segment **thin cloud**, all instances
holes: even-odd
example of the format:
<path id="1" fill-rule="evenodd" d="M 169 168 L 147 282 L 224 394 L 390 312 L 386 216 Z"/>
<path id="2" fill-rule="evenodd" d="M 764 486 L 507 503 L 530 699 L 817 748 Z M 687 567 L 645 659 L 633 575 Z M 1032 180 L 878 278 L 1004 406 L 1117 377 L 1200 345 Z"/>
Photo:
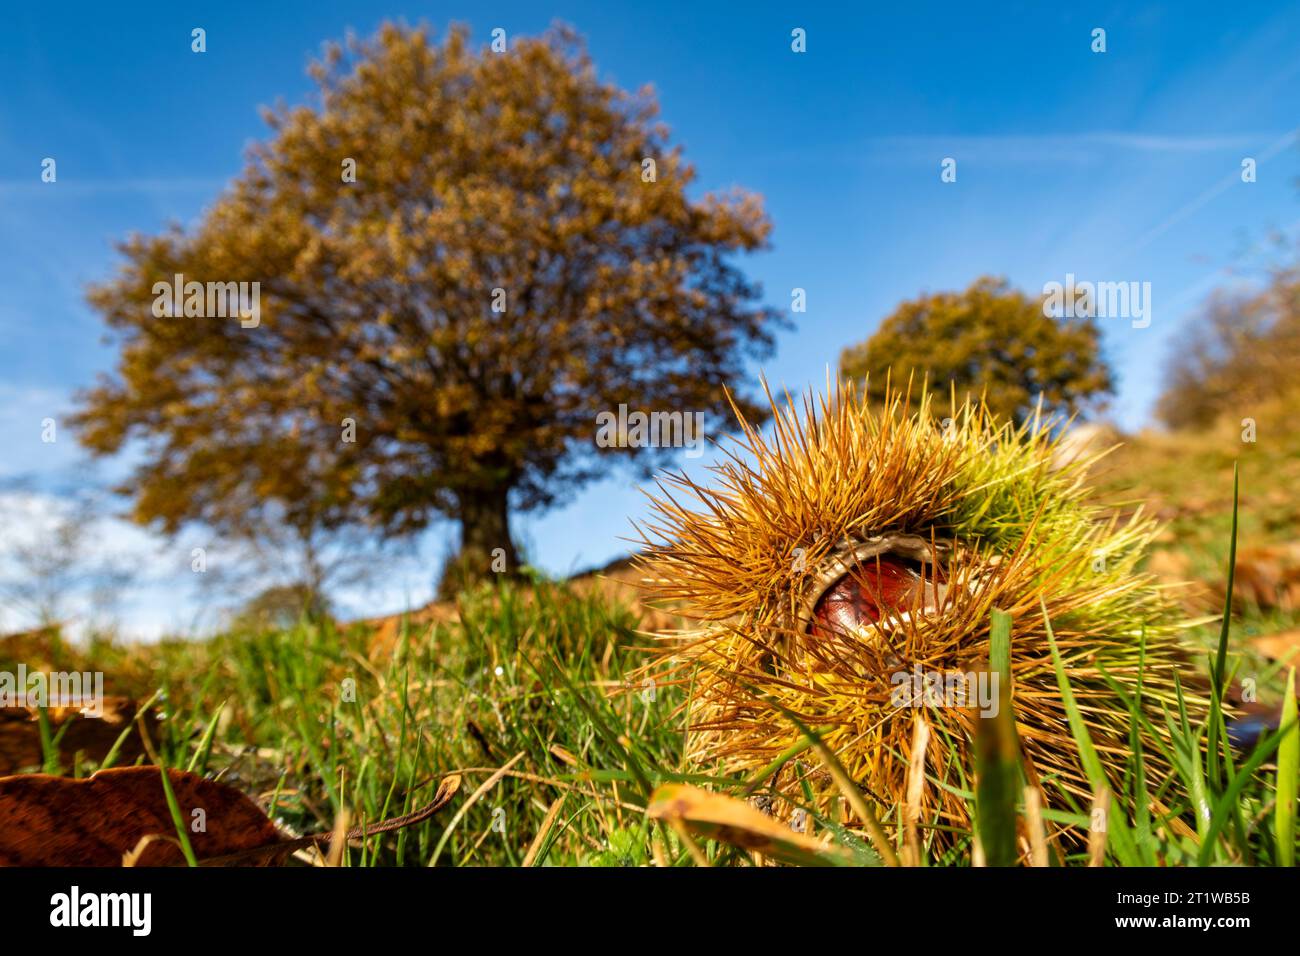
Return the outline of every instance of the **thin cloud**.
<path id="1" fill-rule="evenodd" d="M 1211 136 L 1203 135 L 1169 135 L 1108 131 L 1094 131 L 1071 134 L 1020 134 L 885 136 L 868 139 L 868 145 L 893 154 L 932 161 L 936 153 L 982 162 L 1091 162 L 1113 152 L 1194 154 L 1242 149 L 1260 138 L 1252 135 Z"/>
<path id="2" fill-rule="evenodd" d="M 225 180 L 214 178 L 180 178 L 110 179 L 78 180 L 69 176 L 63 177 L 53 183 L 44 183 L 34 176 L 30 179 L 16 179 L 0 180 L 0 195 L 21 196 L 40 194 L 47 195 L 69 195 L 79 197 L 95 196 L 107 194 L 139 194 L 209 192 L 223 188 Z"/>
<path id="3" fill-rule="evenodd" d="M 1226 191 L 1241 183 L 1241 170 L 1234 170 L 1178 209 L 1163 221 L 1149 230 L 1132 246 L 1126 252 L 1131 253 L 1141 249 L 1148 245 L 1156 238 L 1174 226 L 1182 222 Z M 1268 161 L 1295 143 L 1300 135 L 1300 130 L 1293 130 L 1280 137 L 1262 151 L 1252 157 L 1258 162 Z"/>

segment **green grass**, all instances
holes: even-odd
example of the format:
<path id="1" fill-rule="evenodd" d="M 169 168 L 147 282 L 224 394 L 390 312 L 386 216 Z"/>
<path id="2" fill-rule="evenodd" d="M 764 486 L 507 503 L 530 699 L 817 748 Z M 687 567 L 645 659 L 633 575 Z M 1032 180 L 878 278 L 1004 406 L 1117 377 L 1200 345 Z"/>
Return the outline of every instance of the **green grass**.
<path id="1" fill-rule="evenodd" d="M 632 608 L 556 584 L 530 586 L 500 585 L 461 598 L 459 622 L 403 630 L 395 650 L 381 662 L 368 659 L 368 631 L 302 624 L 288 631 L 225 635 L 210 642 L 166 645 L 152 661 L 167 718 L 157 747 L 163 764 L 204 772 L 260 798 L 278 824 L 297 833 L 327 830 L 342 807 L 356 823 L 397 815 L 428 801 L 443 774 L 461 772 L 465 782 L 453 806 L 427 823 L 348 849 L 344 862 L 350 866 L 520 865 L 533 849 L 531 865 L 694 865 L 692 850 L 679 832 L 647 819 L 644 810 L 656 786 L 682 781 L 741 797 L 784 798 L 766 789 L 766 777 L 748 781 L 688 772 L 681 764 L 683 687 L 644 687 L 633 672 L 648 648 Z M 1208 726 L 1190 726 L 1179 713 L 1167 715 L 1177 774 L 1173 780 L 1146 780 L 1140 748 L 1135 747 L 1122 780 L 1093 781 L 1115 790 L 1105 854 L 1111 864 L 1273 864 L 1290 859 L 1274 833 L 1295 833 L 1284 813 L 1275 827 L 1277 775 L 1271 759 L 1283 735 L 1275 734 L 1253 754 L 1233 754 L 1219 733 L 1220 780 L 1207 773 Z M 988 836 L 988 863 L 1013 861 L 1011 816 L 1025 813 L 1012 736 L 995 745 L 1001 765 L 996 789 L 981 785 L 966 795 Z M 813 830 L 863 865 L 881 864 L 868 836 L 813 814 Z M 747 853 L 704 837 L 691 841 L 710 865 L 749 865 Z M 1048 810 L 1048 821 L 1073 824 L 1084 838 L 1091 819 L 1086 805 Z M 926 865 L 970 865 L 968 846 Z M 1087 850 L 1080 844 L 1055 857 L 1066 864 L 1085 863 Z M 1086 763 L 1091 749 L 1081 723 L 1073 727 Z M 469 798 L 506 763 L 511 768 L 473 801 Z M 816 757 L 793 750 L 786 758 L 815 767 Z M 1061 692 L 1070 700 L 1068 678 L 1060 670 Z"/>
<path id="2" fill-rule="evenodd" d="M 520 865 L 556 799 L 565 798 L 532 865 L 645 862 L 652 830 L 641 811 L 651 789 L 678 765 L 682 739 L 675 712 L 682 693 L 673 687 L 643 688 L 629 674 L 649 644 L 635 634 L 637 618 L 629 609 L 543 582 L 535 587 L 504 585 L 461 597 L 459 622 L 401 630 L 396 650 L 381 661 L 368 659 L 368 631 L 304 623 L 288 632 L 227 635 L 206 645 L 164 653 L 162 667 L 168 718 L 161 756 L 169 765 L 199 768 L 274 803 L 273 819 L 297 833 L 328 829 L 338 811 L 346 807 L 354 822 L 374 821 L 408 811 L 429 799 L 443 774 L 463 774 L 461 798 L 437 819 L 348 852 L 350 865 Z M 511 770 L 470 804 L 468 797 L 512 759 Z M 681 849 L 667 837 L 668 852 Z"/>

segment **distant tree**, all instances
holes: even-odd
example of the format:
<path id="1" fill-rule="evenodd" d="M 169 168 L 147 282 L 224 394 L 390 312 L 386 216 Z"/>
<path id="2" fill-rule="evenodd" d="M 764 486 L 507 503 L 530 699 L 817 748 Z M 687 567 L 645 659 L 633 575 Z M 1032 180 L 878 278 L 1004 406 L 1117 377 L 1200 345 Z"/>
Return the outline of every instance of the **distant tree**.
<path id="1" fill-rule="evenodd" d="M 459 28 L 436 46 L 424 32 L 388 24 L 371 40 L 331 46 L 311 71 L 321 90 L 318 104 L 266 113 L 273 138 L 252 148 L 248 166 L 194 227 L 127 239 L 120 273 L 91 291 L 90 301 L 121 339 L 119 368 L 81 396 L 80 439 L 102 456 L 139 441 L 142 462 L 122 488 L 134 496 L 134 516 L 172 531 L 193 520 L 238 533 L 270 508 L 303 534 L 354 525 L 395 537 L 419 531 L 441 514 L 461 523 L 460 567 L 481 576 L 496 557 L 512 570 L 517 562 L 508 513 L 552 505 L 623 458 L 650 467 L 663 452 L 652 448 L 596 447 L 596 414 L 619 408 L 705 413 L 707 429 L 729 420 L 724 391 L 741 377 L 746 359 L 768 353 L 777 314 L 755 304 L 760 292 L 730 261 L 730 254 L 764 248 L 770 228 L 759 197 L 741 191 L 691 198 L 692 169 L 668 140 L 650 91 L 632 96 L 600 80 L 579 39 L 562 27 L 536 39 L 512 38 L 508 52 L 474 51 Z M 178 274 L 187 282 L 249 282 L 239 318 L 213 318 L 186 296 L 167 316 L 167 287 Z M 741 396 L 746 415 L 761 410 Z"/>
<path id="2" fill-rule="evenodd" d="M 1011 288 L 1005 280 L 983 276 L 964 291 L 936 293 L 902 303 L 866 342 L 844 349 L 840 361 L 841 376 L 853 379 L 869 378 L 869 392 L 878 398 L 884 394 L 887 373 L 896 388 L 905 387 L 911 374 L 916 395 L 927 378 L 930 388 L 945 393 L 954 385 L 959 398 L 984 395 L 992 412 L 1020 423 L 1041 398 L 1045 413 L 1068 414 L 1089 409 L 1113 392 L 1112 375 L 1101 354 L 1099 329 L 1094 319 L 1088 317 L 1057 319 L 1045 314 L 1042 302 Z"/>
<path id="3" fill-rule="evenodd" d="M 413 558 L 417 550 L 409 539 L 379 539 L 363 527 L 348 525 L 332 529 L 296 527 L 269 512 L 261 515 L 256 525 L 239 529 L 235 537 L 213 541 L 204 558 L 204 573 L 196 576 L 196 584 L 203 590 L 205 605 L 232 598 L 241 606 L 249 600 L 248 596 L 266 593 L 310 595 L 312 606 L 330 606 L 332 597 L 347 591 L 356 594 L 385 580 L 399 565 L 400 560 Z"/>
<path id="4" fill-rule="evenodd" d="M 1300 269 L 1277 272 L 1264 290 L 1248 293 L 1216 293 L 1203 312 L 1174 343 L 1165 371 L 1165 386 L 1156 408 L 1157 417 L 1172 429 L 1205 428 L 1227 413 L 1240 418 L 1274 401 L 1293 384 L 1300 361 Z"/>
<path id="5" fill-rule="evenodd" d="M 109 516 L 102 501 L 89 492 L 65 496 L 39 493 L 27 482 L 20 479 L 0 486 L 0 523 L 10 531 L 0 549 L 0 604 L 39 627 L 54 627 L 80 617 L 82 624 L 96 625 L 95 616 L 109 611 L 116 605 L 121 593 L 135 581 L 136 573 L 129 558 L 104 547 L 101 522 Z"/>
<path id="6" fill-rule="evenodd" d="M 265 589 L 244 604 L 234 615 L 231 622 L 231 629 L 259 632 L 271 630 L 283 631 L 292 629 L 301 619 L 320 623 L 331 615 L 330 605 L 317 593 L 302 585 L 276 585 Z"/>

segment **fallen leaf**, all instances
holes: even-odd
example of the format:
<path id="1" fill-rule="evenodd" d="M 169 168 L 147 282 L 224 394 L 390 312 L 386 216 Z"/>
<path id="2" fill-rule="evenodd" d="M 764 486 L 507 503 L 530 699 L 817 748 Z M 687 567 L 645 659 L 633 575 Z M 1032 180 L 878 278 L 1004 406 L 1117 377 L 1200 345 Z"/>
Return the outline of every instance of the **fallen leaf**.
<path id="1" fill-rule="evenodd" d="M 1300 656 L 1293 657 L 1292 655 L 1300 655 L 1300 628 L 1271 633 L 1250 639 L 1252 645 L 1262 654 L 1274 660 L 1281 661 L 1290 659 L 1292 663 L 1300 663 Z"/>
<path id="2" fill-rule="evenodd" d="M 139 705 L 134 700 L 123 697 L 103 698 L 101 712 L 93 714 L 78 706 L 52 706 L 47 709 L 52 737 L 57 739 L 60 762 L 71 768 L 79 751 L 84 760 L 101 763 L 133 720 Z M 37 707 L 1 707 L 0 712 L 0 775 L 16 774 L 26 768 L 39 768 L 44 762 Z M 144 752 L 137 727 L 125 736 L 116 758 L 118 765 L 132 765 Z M 157 714 L 149 710 L 145 718 L 151 734 L 156 731 L 158 724 Z"/>
<path id="3" fill-rule="evenodd" d="M 1266 610 L 1278 609 L 1288 611 L 1300 607 L 1300 541 L 1285 544 L 1269 545 L 1243 549 L 1237 556 L 1234 579 L 1234 611 L 1239 611 L 1250 605 Z M 1215 593 L 1221 599 L 1226 588 L 1226 582 L 1218 581 L 1215 585 Z"/>
<path id="4" fill-rule="evenodd" d="M 82 780 L 39 774 L 0 777 L 0 866 L 170 866 L 185 862 L 157 767 L 107 769 Z M 330 831 L 293 838 L 282 835 L 254 802 L 237 789 L 182 770 L 166 771 L 194 854 L 200 865 L 269 865 L 281 861 L 295 850 L 329 842 Z M 459 775 L 443 777 L 432 802 L 407 814 L 345 832 L 347 841 L 356 841 L 425 821 L 448 804 L 460 787 Z M 204 826 L 195 833 L 193 826 L 201 819 Z"/>
<path id="5" fill-rule="evenodd" d="M 655 789 L 646 812 L 650 818 L 684 825 L 690 830 L 707 838 L 714 839 L 788 863 L 799 865 L 821 866 L 852 863 L 854 856 L 846 849 L 826 844 L 794 830 L 761 812 L 742 800 L 683 784 L 667 784 Z"/>
<path id="6" fill-rule="evenodd" d="M 83 780 L 40 774 L 0 777 L 0 866 L 72 866 L 113 867 L 122 865 L 124 855 L 138 849 L 135 866 L 163 866 L 184 863 L 184 856 L 176 844 L 177 834 L 163 788 L 158 767 L 133 767 L 102 770 Z M 252 800 L 234 788 L 185 771 L 169 770 L 168 775 L 193 852 L 201 859 L 283 841 L 281 834 Z M 140 848 L 141 839 L 151 836 L 172 838 L 158 839 Z"/>

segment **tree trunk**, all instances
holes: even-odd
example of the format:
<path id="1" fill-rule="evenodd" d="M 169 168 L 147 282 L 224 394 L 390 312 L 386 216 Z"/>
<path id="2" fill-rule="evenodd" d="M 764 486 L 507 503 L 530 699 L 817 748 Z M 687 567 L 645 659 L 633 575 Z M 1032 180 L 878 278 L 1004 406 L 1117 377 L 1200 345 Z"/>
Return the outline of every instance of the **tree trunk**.
<path id="1" fill-rule="evenodd" d="M 518 571 L 518 559 L 509 529 L 508 486 L 498 488 L 467 490 L 459 494 L 459 517 L 461 525 L 461 540 L 459 553 L 447 563 L 439 587 L 439 598 L 446 599 L 453 597 L 458 591 L 498 575 L 515 575 Z"/>

